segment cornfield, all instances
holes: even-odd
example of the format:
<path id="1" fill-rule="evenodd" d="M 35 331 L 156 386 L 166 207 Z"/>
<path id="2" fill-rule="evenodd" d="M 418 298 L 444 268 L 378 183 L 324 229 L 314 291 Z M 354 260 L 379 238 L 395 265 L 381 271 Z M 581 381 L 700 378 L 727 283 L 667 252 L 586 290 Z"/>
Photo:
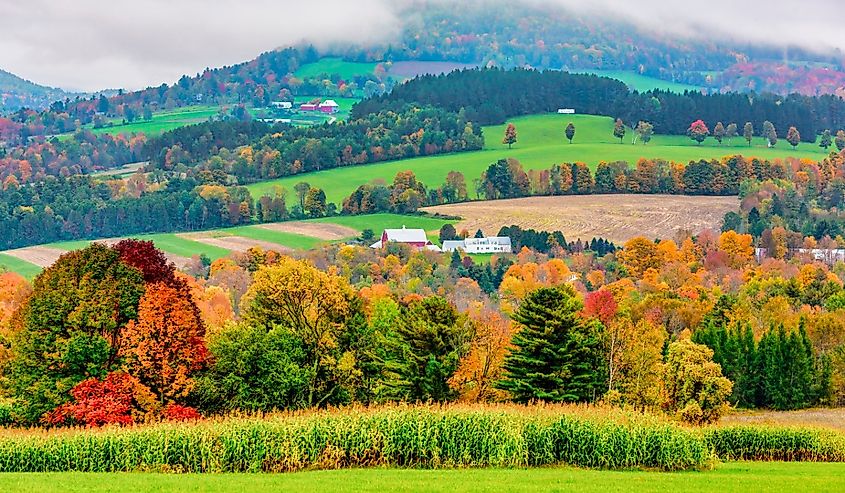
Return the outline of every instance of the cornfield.
<path id="1" fill-rule="evenodd" d="M 148 470 L 182 472 L 270 472 L 349 467 L 384 466 L 437 468 L 442 467 L 518 467 L 560 464 L 604 468 L 645 467 L 666 470 L 678 470 L 705 467 L 712 456 L 700 434 L 659 418 L 573 406 L 488 406 L 484 407 L 393 406 L 374 408 L 350 408 L 326 411 L 223 418 L 192 423 L 166 423 L 133 427 L 87 430 L 0 431 L 0 471 L 80 471 L 103 472 Z"/>
<path id="2" fill-rule="evenodd" d="M 728 427 L 714 427 L 704 432 L 707 442 L 721 459 L 729 460 L 845 462 L 845 434 L 827 430 L 808 428 L 757 426 L 730 426 Z"/>
<path id="3" fill-rule="evenodd" d="M 643 468 L 666 470 L 702 469 L 711 466 L 716 457 L 728 459 L 789 460 L 845 460 L 845 438 L 834 433 L 745 427 L 710 428 L 703 430 L 684 427 L 663 418 L 607 408 L 571 405 L 406 406 L 399 405 L 373 408 L 356 407 L 330 410 L 228 417 L 185 423 L 161 423 L 122 428 L 31 430 L 0 430 L 0 472 L 51 472 L 74 471 L 103 472 L 134 471 L 197 472 L 273 472 L 350 467 L 399 467 L 422 468 L 463 467 L 524 467 L 562 464 L 606 469 Z"/>

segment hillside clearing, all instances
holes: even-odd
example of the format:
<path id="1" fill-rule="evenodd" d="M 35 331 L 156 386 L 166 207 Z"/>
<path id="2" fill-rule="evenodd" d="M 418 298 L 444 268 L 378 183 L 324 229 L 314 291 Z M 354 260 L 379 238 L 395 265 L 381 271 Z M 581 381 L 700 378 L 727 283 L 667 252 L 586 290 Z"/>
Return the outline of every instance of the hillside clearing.
<path id="1" fill-rule="evenodd" d="M 499 159 L 511 157 L 519 160 L 525 169 L 548 169 L 552 164 L 581 161 L 594 168 L 601 161 L 626 161 L 632 165 L 642 158 L 658 158 L 679 162 L 701 159 L 719 159 L 728 155 L 738 154 L 766 159 L 784 158 L 792 156 L 819 160 L 828 155 L 820 147 L 809 143 L 802 143 L 794 151 L 783 141 L 774 148 L 767 148 L 762 138 L 755 138 L 751 147 L 740 137 L 719 145 L 711 138 L 698 146 L 686 136 L 656 135 L 648 145 L 631 144 L 633 133 L 630 129 L 622 143 L 612 135 L 613 123 L 612 118 L 588 115 L 571 115 L 543 114 L 510 119 L 517 129 L 518 141 L 510 150 L 501 143 L 505 125 L 484 127 L 485 148 L 477 151 L 383 162 L 373 164 L 329 169 L 246 185 L 254 199 L 272 193 L 277 185 L 293 192 L 295 183 L 306 182 L 325 191 L 328 201 L 339 204 L 360 185 L 379 178 L 391 184 L 397 172 L 411 170 L 430 189 L 441 185 L 450 171 L 462 171 L 469 188 L 489 165 Z M 577 126 L 573 144 L 569 144 L 564 137 L 564 128 L 571 121 Z"/>
<path id="2" fill-rule="evenodd" d="M 455 227 L 459 231 L 465 229 L 472 233 L 478 229 L 489 235 L 495 235 L 501 227 L 512 225 L 548 231 L 560 230 L 569 241 L 580 239 L 589 241 L 592 237 L 601 237 L 621 244 L 635 235 L 650 238 L 673 238 L 678 230 L 682 229 L 696 232 L 706 229 L 718 229 L 721 225 L 724 214 L 738 208 L 738 199 L 734 197 L 718 197 L 620 194 L 616 195 L 600 195 L 535 197 L 489 201 L 482 201 L 426 207 L 425 212 L 459 216 L 463 218 Z"/>
<path id="3" fill-rule="evenodd" d="M 602 77 L 612 78 L 620 81 L 624 83 L 632 90 L 643 92 L 656 89 L 666 91 L 681 93 L 686 91 L 701 92 L 703 88 L 699 86 L 665 80 L 640 74 L 634 71 L 626 70 L 576 70 L 571 73 L 576 73 L 593 74 Z"/>
<path id="4" fill-rule="evenodd" d="M 352 228 L 335 224 L 298 221 L 288 222 L 266 224 L 259 226 L 261 228 L 281 232 L 305 235 L 323 240 L 339 240 L 353 237 L 357 235 L 358 231 Z"/>
<path id="5" fill-rule="evenodd" d="M 741 491 L 746 493 L 776 491 L 842 492 L 845 488 L 845 476 L 842 464 L 819 463 L 734 462 L 717 465 L 712 471 L 669 473 L 660 472 L 588 470 L 566 467 L 522 469 L 462 469 L 440 470 L 396 469 L 352 469 L 273 474 L 179 474 L 155 473 L 0 473 L 0 490 L 10 493 L 38 492 L 49 493 L 115 493 L 119 492 L 148 493 L 167 491 L 208 492 L 250 491 L 255 493 L 289 491 L 423 492 L 515 492 L 568 491 L 589 493 L 690 491 L 711 492 Z"/>

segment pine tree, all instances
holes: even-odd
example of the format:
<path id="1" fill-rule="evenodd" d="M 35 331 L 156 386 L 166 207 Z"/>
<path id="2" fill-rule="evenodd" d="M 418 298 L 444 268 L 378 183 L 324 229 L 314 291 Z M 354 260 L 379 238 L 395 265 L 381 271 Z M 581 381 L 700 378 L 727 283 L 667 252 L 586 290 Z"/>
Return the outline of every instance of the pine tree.
<path id="1" fill-rule="evenodd" d="M 508 391 L 516 402 L 527 402 L 534 399 L 557 402 L 594 400 L 607 390 L 607 370 L 602 348 L 601 326 L 598 322 L 584 320 L 579 314 L 583 307 L 574 289 L 567 285 L 553 288 L 541 288 L 529 294 L 522 302 L 513 319 L 520 325 L 520 329 L 513 337 L 513 348 L 506 358 L 504 364 L 504 379 L 498 383 L 499 388 Z"/>

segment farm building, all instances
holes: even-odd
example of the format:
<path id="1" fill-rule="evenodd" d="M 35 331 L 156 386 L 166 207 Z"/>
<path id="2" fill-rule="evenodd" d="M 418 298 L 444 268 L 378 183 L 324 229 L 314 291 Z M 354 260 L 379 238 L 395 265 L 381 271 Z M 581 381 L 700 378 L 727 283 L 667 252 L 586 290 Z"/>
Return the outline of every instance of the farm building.
<path id="1" fill-rule="evenodd" d="M 291 102 L 287 101 L 274 101 L 272 102 L 271 103 L 271 107 L 278 109 L 289 110 L 293 108 L 293 104 Z"/>
<path id="2" fill-rule="evenodd" d="M 302 111 L 317 111 L 319 107 L 320 106 L 316 103 L 304 103 L 300 105 L 299 109 Z"/>
<path id="3" fill-rule="evenodd" d="M 443 252 L 449 252 L 459 250 L 468 253 L 512 253 L 512 246 L 510 237 L 487 237 L 485 238 L 469 238 L 462 240 L 448 240 L 443 242 Z"/>
<path id="4" fill-rule="evenodd" d="M 339 112 L 339 105 L 333 100 L 326 100 L 318 105 L 318 109 L 322 112 L 328 114 L 333 114 Z"/>
<path id="5" fill-rule="evenodd" d="M 382 234 L 381 239 L 371 245 L 371 248 L 383 248 L 390 242 L 402 243 L 410 245 L 415 248 L 436 251 L 441 251 L 440 248 L 429 241 L 425 232 L 423 229 L 408 229 L 404 226 L 400 229 L 385 229 Z"/>
<path id="6" fill-rule="evenodd" d="M 559 108 L 557 112 L 559 113 L 557 114 L 575 114 L 575 109 L 569 108 Z"/>

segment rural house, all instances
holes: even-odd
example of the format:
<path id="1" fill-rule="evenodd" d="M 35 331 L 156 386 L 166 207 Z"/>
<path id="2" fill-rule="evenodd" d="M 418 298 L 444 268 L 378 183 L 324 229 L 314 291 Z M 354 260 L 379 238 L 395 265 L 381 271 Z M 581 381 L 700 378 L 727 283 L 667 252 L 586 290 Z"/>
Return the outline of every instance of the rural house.
<path id="1" fill-rule="evenodd" d="M 380 240 L 371 245 L 371 248 L 383 248 L 390 242 L 404 243 L 421 250 L 441 251 L 441 249 L 428 240 L 426 233 L 423 229 L 408 229 L 404 226 L 400 229 L 385 229 L 382 234 Z"/>
<path id="2" fill-rule="evenodd" d="M 318 105 L 318 109 L 322 112 L 328 114 L 333 114 L 339 112 L 339 105 L 333 100 L 326 100 Z"/>
<path id="3" fill-rule="evenodd" d="M 449 252 L 459 250 L 468 253 L 512 253 L 512 246 L 510 237 L 486 237 L 484 238 L 468 238 L 461 240 L 448 240 L 443 242 L 443 252 Z"/>

